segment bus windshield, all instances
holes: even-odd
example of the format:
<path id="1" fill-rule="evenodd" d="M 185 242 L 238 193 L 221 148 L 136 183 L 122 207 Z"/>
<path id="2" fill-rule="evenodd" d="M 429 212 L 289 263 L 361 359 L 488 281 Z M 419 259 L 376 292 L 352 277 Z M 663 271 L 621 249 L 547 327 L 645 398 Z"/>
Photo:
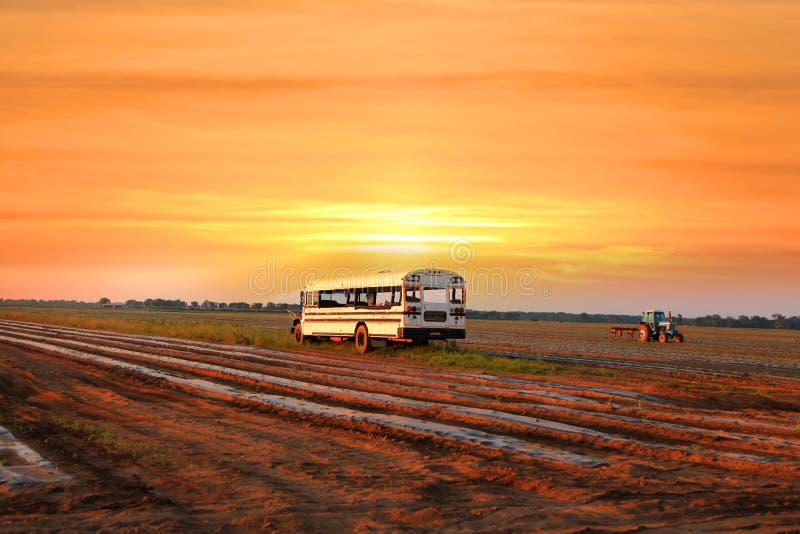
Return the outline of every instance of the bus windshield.
<path id="1" fill-rule="evenodd" d="M 443 304 L 447 302 L 447 292 L 445 288 L 425 287 L 423 291 L 423 301 L 428 304 Z"/>

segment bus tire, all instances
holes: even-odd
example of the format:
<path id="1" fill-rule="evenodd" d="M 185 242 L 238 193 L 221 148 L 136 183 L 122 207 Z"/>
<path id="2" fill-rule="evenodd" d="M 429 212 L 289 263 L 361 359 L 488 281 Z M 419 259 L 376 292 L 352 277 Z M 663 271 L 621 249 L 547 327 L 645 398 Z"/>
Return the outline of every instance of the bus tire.
<path id="1" fill-rule="evenodd" d="M 355 342 L 356 349 L 359 353 L 363 354 L 367 352 L 370 348 L 370 342 L 368 330 L 365 324 L 360 324 L 356 329 L 354 338 Z"/>
<path id="2" fill-rule="evenodd" d="M 304 341 L 304 335 L 302 329 L 302 325 L 298 323 L 295 327 L 294 334 L 294 338 L 295 342 L 299 345 L 302 345 Z"/>

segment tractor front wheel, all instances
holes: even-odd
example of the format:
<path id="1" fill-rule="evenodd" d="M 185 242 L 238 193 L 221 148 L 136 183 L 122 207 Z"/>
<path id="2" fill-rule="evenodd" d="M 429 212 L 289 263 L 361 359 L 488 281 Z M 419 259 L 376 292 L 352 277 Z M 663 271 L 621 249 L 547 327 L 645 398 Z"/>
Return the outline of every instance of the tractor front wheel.
<path id="1" fill-rule="evenodd" d="M 650 330 L 649 326 L 645 324 L 641 324 L 638 329 L 638 340 L 641 342 L 650 342 Z"/>
<path id="2" fill-rule="evenodd" d="M 684 336 L 681 334 L 676 334 L 674 337 L 675 344 L 676 343 L 683 343 L 684 339 Z"/>
<path id="3" fill-rule="evenodd" d="M 658 341 L 661 343 L 667 343 L 668 341 L 668 337 L 666 333 L 665 332 L 661 332 L 658 337 Z"/>

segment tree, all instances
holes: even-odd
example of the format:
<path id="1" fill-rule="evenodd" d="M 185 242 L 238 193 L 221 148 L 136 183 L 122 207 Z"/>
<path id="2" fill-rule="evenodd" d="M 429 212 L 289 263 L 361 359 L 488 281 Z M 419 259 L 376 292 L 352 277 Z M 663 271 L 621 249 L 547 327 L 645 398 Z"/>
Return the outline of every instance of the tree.
<path id="1" fill-rule="evenodd" d="M 781 314 L 773 314 L 772 317 L 774 321 L 774 327 L 777 329 L 781 329 L 785 328 L 786 324 L 786 317 Z"/>
<path id="2" fill-rule="evenodd" d="M 196 308 L 200 306 L 199 305 L 197 301 L 191 301 L 191 306 L 192 308 Z"/>
<path id="3" fill-rule="evenodd" d="M 252 309 L 257 310 L 262 310 L 263 306 L 263 304 L 259 302 L 255 303 L 254 302 L 251 306 Z"/>
<path id="4" fill-rule="evenodd" d="M 110 304 L 111 302 L 109 298 L 105 297 L 99 299 L 98 303 L 101 307 L 107 304 Z"/>

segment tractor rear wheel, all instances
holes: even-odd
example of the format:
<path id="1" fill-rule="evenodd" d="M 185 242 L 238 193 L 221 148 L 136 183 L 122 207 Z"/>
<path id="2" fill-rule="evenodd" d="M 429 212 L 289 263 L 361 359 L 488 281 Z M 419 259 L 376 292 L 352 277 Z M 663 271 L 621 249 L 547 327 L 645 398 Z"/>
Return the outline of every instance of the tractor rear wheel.
<path id="1" fill-rule="evenodd" d="M 638 329 L 638 340 L 641 342 L 650 342 L 650 327 L 646 324 L 641 324 Z"/>
<path id="2" fill-rule="evenodd" d="M 294 332 L 294 339 L 297 344 L 302 345 L 304 341 L 304 335 L 302 330 L 302 326 L 299 322 L 295 327 Z"/>
<path id="3" fill-rule="evenodd" d="M 362 324 L 357 327 L 355 334 L 355 343 L 357 351 L 362 354 L 366 353 L 370 348 L 370 342 L 369 337 L 368 330 L 366 326 Z"/>
<path id="4" fill-rule="evenodd" d="M 668 341 L 668 337 L 666 333 L 665 332 L 661 332 L 658 337 L 658 341 L 661 343 L 667 343 Z"/>

